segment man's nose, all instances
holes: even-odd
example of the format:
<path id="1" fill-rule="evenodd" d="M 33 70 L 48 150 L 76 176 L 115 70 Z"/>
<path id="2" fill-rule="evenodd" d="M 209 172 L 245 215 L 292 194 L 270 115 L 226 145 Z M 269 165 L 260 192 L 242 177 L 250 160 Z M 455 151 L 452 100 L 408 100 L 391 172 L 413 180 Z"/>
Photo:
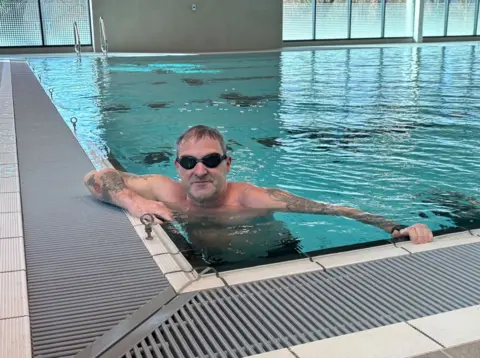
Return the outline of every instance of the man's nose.
<path id="1" fill-rule="evenodd" d="M 194 169 L 194 174 L 197 176 L 201 176 L 199 177 L 206 175 L 208 172 L 204 164 L 200 162 L 199 164 L 198 162 Z"/>

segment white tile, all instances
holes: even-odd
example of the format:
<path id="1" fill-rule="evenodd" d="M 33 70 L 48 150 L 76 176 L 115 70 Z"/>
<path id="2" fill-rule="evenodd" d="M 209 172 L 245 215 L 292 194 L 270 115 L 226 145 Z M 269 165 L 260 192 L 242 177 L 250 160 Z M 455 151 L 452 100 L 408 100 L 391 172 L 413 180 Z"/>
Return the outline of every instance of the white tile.
<path id="1" fill-rule="evenodd" d="M 0 213 L 0 239 L 4 238 L 21 237 L 23 236 L 21 217 L 21 213 Z"/>
<path id="2" fill-rule="evenodd" d="M 167 249 L 156 233 L 152 230 L 151 237 L 152 235 L 152 239 L 146 239 L 147 235 L 145 228 L 142 224 L 141 226 L 135 226 L 134 228 L 140 237 L 142 241 L 152 256 L 157 255 L 169 253 Z"/>
<path id="3" fill-rule="evenodd" d="M 140 220 L 139 218 L 133 216 L 126 211 L 125 212 L 125 213 L 127 217 L 133 226 L 142 226 L 143 228 L 143 225 Z"/>
<path id="4" fill-rule="evenodd" d="M 461 344 L 477 340 L 480 340 L 480 305 L 470 307 L 430 316 L 414 320 L 408 321 L 412 325 L 433 338 L 446 347 L 450 347 Z"/>
<path id="5" fill-rule="evenodd" d="M 15 128 L 11 125 L 10 121 L 0 121 L 0 137 L 7 136 L 15 136 Z"/>
<path id="6" fill-rule="evenodd" d="M 152 256 L 164 275 L 165 274 L 180 271 L 190 272 L 192 269 L 191 265 L 185 260 L 181 254 L 174 255 L 168 254 Z"/>
<path id="7" fill-rule="evenodd" d="M 175 272 L 177 273 L 166 274 L 165 276 L 174 290 L 178 293 L 182 291 L 181 290 L 185 288 L 187 284 L 196 279 L 195 275 L 193 273 Z"/>
<path id="8" fill-rule="evenodd" d="M 478 236 L 480 236 L 480 229 L 475 229 L 477 230 L 471 230 L 472 234 Z"/>
<path id="9" fill-rule="evenodd" d="M 8 152 L 10 153 L 0 153 L 0 164 L 16 164 L 17 162 L 17 154 L 13 152 Z"/>
<path id="10" fill-rule="evenodd" d="M 16 142 L 16 135 L 12 133 L 7 133 L 9 134 L 0 134 L 0 143 L 9 144 L 17 143 Z"/>
<path id="11" fill-rule="evenodd" d="M 287 349 L 282 349 L 278 350 L 265 353 L 249 356 L 251 358 L 295 358 L 295 356 Z"/>
<path id="12" fill-rule="evenodd" d="M 300 259 L 302 260 L 297 260 L 255 267 L 246 269 L 242 269 L 221 273 L 221 277 L 225 279 L 228 284 L 232 285 L 261 280 L 307 272 L 322 270 L 320 266 L 307 259 Z"/>
<path id="13" fill-rule="evenodd" d="M 30 323 L 29 317 L 22 317 L 20 318 L 16 318 L 0 320 L 0 358 L 32 358 L 31 346 Z"/>
<path id="14" fill-rule="evenodd" d="M 467 231 L 466 232 L 462 232 L 434 237 L 434 239 L 432 242 L 425 244 L 418 244 L 416 245 L 410 242 L 404 242 L 396 244 L 398 247 L 402 247 L 413 253 L 428 251 L 436 249 L 449 247 L 473 243 L 480 242 L 480 237 L 472 235 Z"/>
<path id="15" fill-rule="evenodd" d="M 16 271 L 12 272 L 0 273 L 0 319 L 12 318 L 24 316 L 28 315 L 28 299 L 27 290 L 26 271 Z"/>
<path id="16" fill-rule="evenodd" d="M 173 242 L 167 234 L 160 225 L 153 225 L 153 230 L 165 246 L 169 253 L 175 253 L 180 252 L 178 248 Z"/>
<path id="17" fill-rule="evenodd" d="M 209 276 L 203 277 L 196 281 L 194 281 L 188 285 L 188 286 L 181 290 L 181 293 L 191 292 L 195 291 L 199 291 L 209 289 L 220 287 L 224 287 L 225 285 L 223 281 L 214 275 L 211 276 Z"/>
<path id="18" fill-rule="evenodd" d="M 0 127 L 2 131 L 5 130 L 9 130 L 14 132 L 12 133 L 16 133 L 15 130 L 15 125 L 13 109 L 12 110 L 0 109 L 0 122 L 1 126 Z"/>
<path id="19" fill-rule="evenodd" d="M 0 117 L 0 132 L 5 133 L 11 133 L 15 134 L 15 126 L 13 117 L 13 115 L 11 119 L 4 119 L 1 114 Z"/>
<path id="20" fill-rule="evenodd" d="M 23 238 L 17 238 L 0 239 L 0 272 L 24 270 L 26 269 L 25 262 L 24 243 Z"/>
<path id="21" fill-rule="evenodd" d="M 18 177 L 11 177 L 7 178 L 0 178 L 0 193 L 20 192 L 19 191 L 19 181 Z"/>
<path id="22" fill-rule="evenodd" d="M 18 169 L 17 164 L 0 164 L 0 178 L 14 177 L 18 177 Z"/>
<path id="23" fill-rule="evenodd" d="M 387 246 L 382 246 L 357 250 L 335 254 L 313 257 L 314 261 L 318 262 L 327 268 L 331 268 L 375 260 L 405 255 L 409 254 L 404 250 L 397 248 L 393 245 L 385 245 Z"/>
<path id="24" fill-rule="evenodd" d="M 0 152 L 3 153 L 8 152 L 12 152 L 16 153 L 16 144 L 14 143 L 4 143 L 0 142 Z"/>
<path id="25" fill-rule="evenodd" d="M 13 107 L 13 102 L 12 97 L 8 93 L 6 97 L 4 92 L 4 97 L 3 95 L 0 99 L 0 108 L 1 108 L 4 110 L 1 112 L 5 111 L 5 110 Z"/>
<path id="26" fill-rule="evenodd" d="M 436 343 L 406 324 L 407 323 L 400 323 L 336 337 L 306 344 L 290 347 L 291 351 L 296 354 L 299 358 L 316 358 L 320 357 L 337 358 L 404 358 L 422 354 L 443 348 Z"/>
<path id="27" fill-rule="evenodd" d="M 0 213 L 9 213 L 20 212 L 21 203 L 20 202 L 20 196 L 19 192 L 14 192 L 12 193 L 0 193 Z"/>

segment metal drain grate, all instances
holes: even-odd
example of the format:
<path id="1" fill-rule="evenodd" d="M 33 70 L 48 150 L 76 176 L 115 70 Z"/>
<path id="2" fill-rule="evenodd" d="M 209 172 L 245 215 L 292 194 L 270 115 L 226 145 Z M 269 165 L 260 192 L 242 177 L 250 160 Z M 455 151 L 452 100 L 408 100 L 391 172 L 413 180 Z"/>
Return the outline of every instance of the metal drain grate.
<path id="1" fill-rule="evenodd" d="M 399 322 L 474 305 L 480 303 L 480 243 L 461 246 L 354 265 L 316 272 L 200 292 L 121 357 L 126 358 L 242 357 Z"/>

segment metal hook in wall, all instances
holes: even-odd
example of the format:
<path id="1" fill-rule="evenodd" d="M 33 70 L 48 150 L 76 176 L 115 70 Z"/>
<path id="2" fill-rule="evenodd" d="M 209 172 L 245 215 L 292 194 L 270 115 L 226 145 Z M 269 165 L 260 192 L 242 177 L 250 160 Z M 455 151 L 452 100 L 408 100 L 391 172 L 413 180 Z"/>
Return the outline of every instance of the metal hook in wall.
<path id="1" fill-rule="evenodd" d="M 74 130 L 75 132 L 76 130 L 76 125 L 77 121 L 78 121 L 76 117 L 72 117 L 70 120 L 71 124 L 72 123 Z"/>
<path id="2" fill-rule="evenodd" d="M 145 239 L 150 240 L 154 239 L 153 238 L 151 234 L 152 234 L 152 225 L 154 222 L 154 216 L 151 214 L 147 213 L 143 215 L 142 215 L 140 219 L 141 223 L 145 226 L 145 231 L 147 235 Z"/>

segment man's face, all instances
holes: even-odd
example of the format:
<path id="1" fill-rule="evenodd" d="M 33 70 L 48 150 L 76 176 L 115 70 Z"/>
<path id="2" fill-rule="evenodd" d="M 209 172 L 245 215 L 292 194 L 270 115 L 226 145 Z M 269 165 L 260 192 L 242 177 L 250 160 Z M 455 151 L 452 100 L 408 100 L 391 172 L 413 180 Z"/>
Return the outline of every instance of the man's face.
<path id="1" fill-rule="evenodd" d="M 216 168 L 210 168 L 199 162 L 191 169 L 185 169 L 176 161 L 175 166 L 188 195 L 198 204 L 216 200 L 227 187 L 227 182 L 226 177 L 230 169 L 231 162 L 231 158 L 227 157 L 227 159 L 222 161 Z M 181 143 L 178 148 L 178 158 L 185 156 L 191 156 L 200 159 L 207 155 L 215 153 L 222 155 L 224 154 L 219 142 L 213 139 L 207 138 L 197 140 L 193 138 Z"/>

